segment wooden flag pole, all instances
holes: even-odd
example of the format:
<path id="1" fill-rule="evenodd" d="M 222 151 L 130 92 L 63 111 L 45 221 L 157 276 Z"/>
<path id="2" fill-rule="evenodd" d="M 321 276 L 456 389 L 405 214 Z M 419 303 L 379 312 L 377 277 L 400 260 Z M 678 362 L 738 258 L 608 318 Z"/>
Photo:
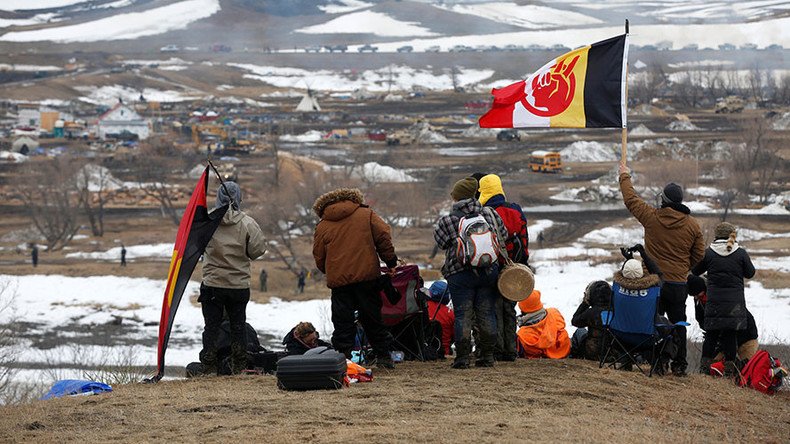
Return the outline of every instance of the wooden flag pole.
<path id="1" fill-rule="evenodd" d="M 627 124 L 623 125 L 621 139 L 621 161 L 624 165 L 627 164 Z M 625 95 L 624 93 L 625 107 L 626 115 L 622 116 L 623 120 L 625 120 L 627 116 L 628 102 L 628 87 L 627 78 L 628 70 L 627 59 L 623 62 L 626 63 L 625 76 L 624 83 L 625 81 Z M 629 22 L 627 18 L 625 21 L 625 32 L 627 36 L 629 33 Z"/>

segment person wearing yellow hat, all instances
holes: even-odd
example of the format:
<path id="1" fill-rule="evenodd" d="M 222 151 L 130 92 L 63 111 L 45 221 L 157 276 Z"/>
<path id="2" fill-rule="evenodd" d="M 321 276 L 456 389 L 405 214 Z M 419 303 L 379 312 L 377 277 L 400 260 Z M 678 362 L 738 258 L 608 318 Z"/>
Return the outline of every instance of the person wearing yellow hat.
<path id="1" fill-rule="evenodd" d="M 522 313 L 518 318 L 519 329 L 517 334 L 518 342 L 519 356 L 525 358 L 540 358 L 561 359 L 567 357 L 570 352 L 571 345 L 569 336 L 565 328 L 564 318 L 556 308 L 545 308 L 541 300 L 541 294 L 539 290 L 533 290 L 531 295 L 517 304 Z"/>
<path id="2" fill-rule="evenodd" d="M 479 202 L 485 206 L 494 209 L 502 220 L 507 234 L 505 249 L 510 259 L 514 262 L 528 265 L 529 252 L 528 243 L 527 220 L 522 209 L 517 203 L 507 202 L 500 177 L 495 174 L 488 174 L 479 179 Z M 497 300 L 495 310 L 497 321 L 497 340 L 495 350 L 495 360 L 512 361 L 517 358 L 516 343 L 516 319 L 515 302 L 505 298 L 500 295 Z"/>

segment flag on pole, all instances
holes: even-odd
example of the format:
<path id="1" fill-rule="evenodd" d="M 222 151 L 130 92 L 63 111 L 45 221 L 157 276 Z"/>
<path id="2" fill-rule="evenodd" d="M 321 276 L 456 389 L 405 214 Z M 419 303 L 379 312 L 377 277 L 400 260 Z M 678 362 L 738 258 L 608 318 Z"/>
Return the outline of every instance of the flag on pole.
<path id="1" fill-rule="evenodd" d="M 173 253 L 169 269 L 167 283 L 164 295 L 159 327 L 157 373 L 152 379 L 154 383 L 163 377 L 165 366 L 165 355 L 175 315 L 186 286 L 199 259 L 220 223 L 228 208 L 227 205 L 216 209 L 209 214 L 206 199 L 208 187 L 209 166 L 207 166 L 195 187 L 187 207 L 180 222 Z"/>
<path id="2" fill-rule="evenodd" d="M 626 78 L 628 47 L 628 33 L 571 51 L 549 62 L 526 79 L 503 88 L 491 90 L 494 97 L 492 108 L 478 120 L 481 128 L 560 127 L 569 128 L 585 128 L 626 127 Z"/>

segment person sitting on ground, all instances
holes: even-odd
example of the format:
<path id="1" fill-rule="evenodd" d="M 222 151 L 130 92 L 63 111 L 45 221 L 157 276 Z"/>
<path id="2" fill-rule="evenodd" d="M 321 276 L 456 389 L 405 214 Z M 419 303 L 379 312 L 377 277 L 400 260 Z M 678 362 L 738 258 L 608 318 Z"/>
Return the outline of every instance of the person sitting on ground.
<path id="1" fill-rule="evenodd" d="M 331 348 L 331 344 L 319 338 L 319 334 L 311 322 L 300 322 L 286 334 L 282 341 L 287 355 L 301 355 L 311 349 L 321 346 Z"/>
<path id="2" fill-rule="evenodd" d="M 755 276 L 755 269 L 747 252 L 740 247 L 736 239 L 736 228 L 730 223 L 724 222 L 715 227 L 714 241 L 706 250 L 702 261 L 692 269 L 692 273 L 697 276 L 707 272 L 708 280 L 707 300 L 704 310 L 704 324 L 705 336 L 702 353 L 704 363 L 712 361 L 716 354 L 716 349 L 719 345 L 724 355 L 724 377 L 733 377 L 738 374 L 737 359 L 737 336 L 739 331 L 746 330 L 748 325 L 744 293 L 744 279 Z M 704 373 L 710 373 L 704 366 L 699 370 Z"/>
<path id="3" fill-rule="evenodd" d="M 440 330 L 441 346 L 442 352 L 439 357 L 442 358 L 451 354 L 451 346 L 453 342 L 453 337 L 455 317 L 453 310 L 447 306 L 451 299 L 447 283 L 440 280 L 434 282 L 429 289 L 429 298 L 427 302 L 427 309 L 429 318 L 429 322 L 438 324 Z"/>
<path id="4" fill-rule="evenodd" d="M 518 303 L 519 308 L 522 313 L 517 319 L 519 328 L 517 333 L 519 356 L 523 358 L 539 358 L 562 359 L 569 355 L 571 346 L 570 339 L 566 330 L 564 318 L 556 308 L 544 308 L 541 299 L 541 293 L 537 290 L 533 290 L 530 296 Z"/>
<path id="5" fill-rule="evenodd" d="M 602 312 L 610 309 L 612 292 L 611 286 L 605 281 L 594 281 L 589 284 L 585 290 L 583 299 L 572 318 L 572 325 L 578 328 L 572 337 L 572 357 L 596 361 L 600 360 L 601 346 L 604 333 L 604 328 L 601 316 Z"/>
<path id="6" fill-rule="evenodd" d="M 746 308 L 747 322 L 747 329 L 737 331 L 737 354 L 739 369 L 759 350 L 758 335 L 758 331 L 755 320 L 752 314 Z M 704 334 L 705 306 L 707 302 L 707 284 L 704 278 L 690 274 L 687 281 L 689 295 L 694 297 L 695 305 L 695 317 Z M 717 344 L 716 349 L 719 353 L 709 362 L 702 357 L 700 364 L 700 372 L 710 367 L 713 362 L 718 362 L 723 360 L 724 356 L 721 350 L 721 346 Z"/>

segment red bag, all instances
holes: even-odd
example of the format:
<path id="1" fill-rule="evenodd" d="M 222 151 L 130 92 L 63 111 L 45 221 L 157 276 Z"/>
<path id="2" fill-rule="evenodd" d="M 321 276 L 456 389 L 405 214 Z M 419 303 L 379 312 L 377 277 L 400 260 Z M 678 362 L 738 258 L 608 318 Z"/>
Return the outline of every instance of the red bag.
<path id="1" fill-rule="evenodd" d="M 392 303 L 383 290 L 379 293 L 382 300 L 382 307 L 381 311 L 383 323 L 388 326 L 392 326 L 398 324 L 410 315 L 420 311 L 416 293 L 418 289 L 422 287 L 424 282 L 419 273 L 419 269 L 417 265 L 405 265 L 396 267 L 395 272 L 391 279 L 391 283 L 394 288 L 401 296 L 398 300 Z M 382 272 L 386 273 L 388 269 L 382 267 Z"/>
<path id="2" fill-rule="evenodd" d="M 772 395 L 781 387 L 783 380 L 788 374 L 787 370 L 783 368 L 781 362 L 764 350 L 760 350 L 750 359 L 741 371 L 741 377 L 739 380 L 738 385 L 742 387 L 749 387 L 766 394 Z"/>

